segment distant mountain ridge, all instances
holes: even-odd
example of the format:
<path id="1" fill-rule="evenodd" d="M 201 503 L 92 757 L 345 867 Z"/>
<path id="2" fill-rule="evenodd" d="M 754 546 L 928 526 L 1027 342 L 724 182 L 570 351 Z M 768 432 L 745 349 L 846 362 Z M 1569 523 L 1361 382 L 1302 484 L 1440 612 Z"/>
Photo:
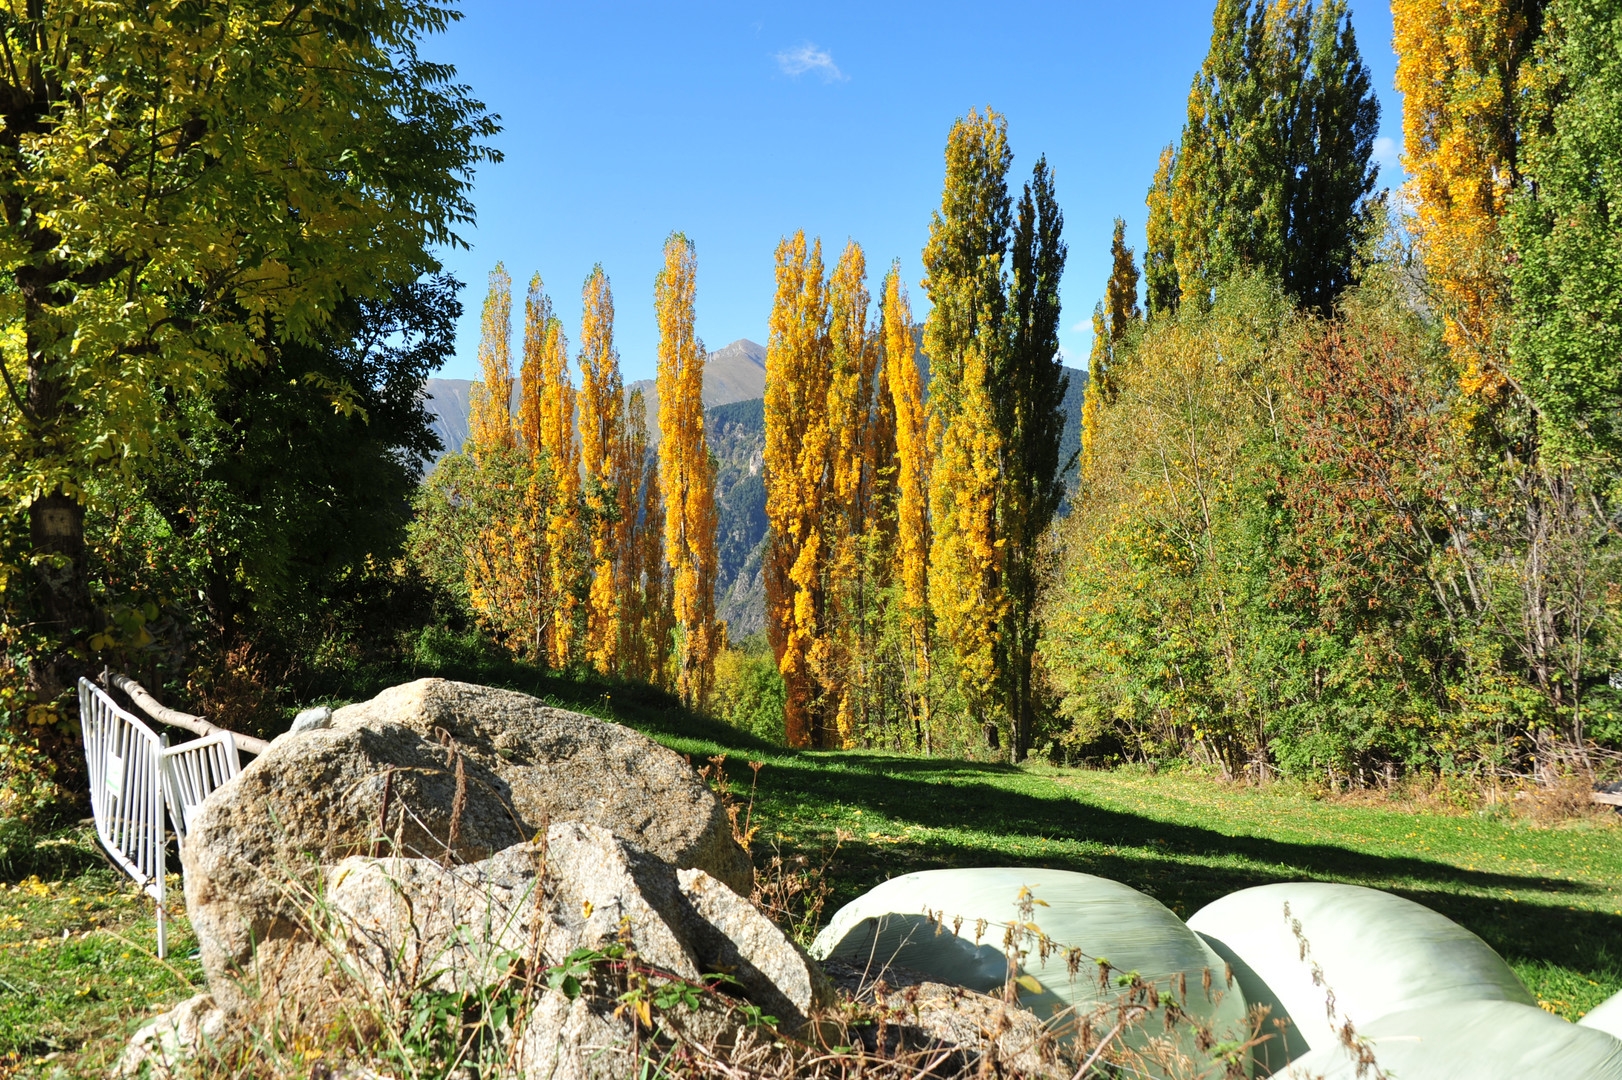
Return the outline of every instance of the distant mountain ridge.
<path id="1" fill-rule="evenodd" d="M 746 339 L 740 339 L 707 355 L 701 399 L 705 407 L 764 397 L 766 348 Z M 424 404 L 431 417 L 431 426 L 445 447 L 444 453 L 458 452 L 469 435 L 471 380 L 430 378 L 424 381 Z M 651 445 L 659 442 L 657 390 L 655 380 L 637 380 L 625 387 L 627 399 L 635 388 L 643 391 Z M 515 377 L 511 399 L 516 414 L 520 389 Z"/>

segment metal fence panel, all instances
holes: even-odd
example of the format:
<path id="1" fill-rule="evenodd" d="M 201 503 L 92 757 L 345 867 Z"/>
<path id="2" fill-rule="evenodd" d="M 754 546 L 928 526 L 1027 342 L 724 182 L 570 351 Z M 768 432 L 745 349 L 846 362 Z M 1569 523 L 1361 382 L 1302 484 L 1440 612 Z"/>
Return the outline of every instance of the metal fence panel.
<path id="1" fill-rule="evenodd" d="M 234 735 L 224 731 L 164 749 L 160 757 L 160 766 L 165 794 L 175 830 L 183 841 L 190 830 L 191 820 L 201 803 L 213 791 L 240 772 L 241 767 Z"/>
<path id="2" fill-rule="evenodd" d="M 157 955 L 166 956 L 165 885 L 165 800 L 161 781 L 160 762 L 168 741 L 151 730 L 142 720 L 124 710 L 90 681 L 79 679 L 80 711 L 90 783 L 93 814 L 98 837 L 111 858 L 142 887 L 157 905 Z"/>

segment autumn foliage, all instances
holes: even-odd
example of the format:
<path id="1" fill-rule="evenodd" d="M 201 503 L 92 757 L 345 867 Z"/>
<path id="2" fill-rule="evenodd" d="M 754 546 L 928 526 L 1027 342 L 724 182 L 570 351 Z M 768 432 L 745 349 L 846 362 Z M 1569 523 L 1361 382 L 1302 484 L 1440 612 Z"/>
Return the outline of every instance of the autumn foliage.
<path id="1" fill-rule="evenodd" d="M 725 631 L 715 620 L 715 592 L 717 573 L 715 477 L 705 434 L 702 397 L 705 350 L 694 329 L 696 262 L 693 244 L 678 233 L 666 240 L 664 265 L 655 288 L 660 337 L 658 378 L 659 422 L 662 439 L 657 480 L 666 494 L 662 523 L 674 597 L 674 616 L 682 636 L 676 668 L 676 690 L 689 705 L 702 708 L 711 694 L 715 664 Z"/>
<path id="2" fill-rule="evenodd" d="M 1397 86 L 1404 96 L 1405 165 L 1410 173 L 1414 229 L 1430 281 L 1438 294 L 1448 342 L 1463 367 L 1462 384 L 1467 393 L 1494 396 L 1504 387 L 1502 343 L 1495 340 L 1507 305 L 1509 285 L 1501 245 L 1501 220 L 1519 180 L 1517 137 L 1520 68 L 1539 29 L 1542 3 L 1507 0 L 1461 5 L 1435 0 L 1394 0 L 1394 46 L 1398 55 Z"/>

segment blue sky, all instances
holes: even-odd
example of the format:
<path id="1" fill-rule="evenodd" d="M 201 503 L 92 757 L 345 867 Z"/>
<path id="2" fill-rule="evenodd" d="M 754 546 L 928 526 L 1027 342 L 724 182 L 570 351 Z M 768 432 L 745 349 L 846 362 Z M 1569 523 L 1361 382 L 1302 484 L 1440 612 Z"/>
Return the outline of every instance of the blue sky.
<path id="1" fill-rule="evenodd" d="M 1054 169 L 1070 254 L 1062 289 L 1066 362 L 1083 367 L 1091 339 L 1090 316 L 1108 273 L 1108 245 L 1114 217 L 1120 214 L 1141 257 L 1145 193 L 1161 149 L 1182 127 L 1189 84 L 1209 46 L 1212 0 L 1069 3 L 545 4 L 511 0 L 464 0 L 464 19 L 423 48 L 429 58 L 450 62 L 505 126 L 495 141 L 506 160 L 480 169 L 474 191 L 479 224 L 465 233 L 472 249 L 443 252 L 445 265 L 467 284 L 455 358 L 440 376 L 476 378 L 480 307 L 491 267 L 503 260 L 519 293 L 539 271 L 577 345 L 581 286 L 594 263 L 602 262 L 613 283 L 617 339 L 626 381 L 653 376 L 657 341 L 652 292 L 665 237 L 679 228 L 695 241 L 698 261 L 697 330 L 712 350 L 741 337 L 766 344 L 775 245 L 781 235 L 802 227 L 836 252 L 851 237 L 866 251 L 872 287 L 897 256 L 919 317 L 925 312 L 920 255 L 941 187 L 945 138 L 954 118 L 987 104 L 1008 116 L 1015 188 L 1041 153 Z M 1351 14 L 1382 105 L 1381 184 L 1397 182 L 1401 123 L 1388 6 L 1366 2 Z"/>

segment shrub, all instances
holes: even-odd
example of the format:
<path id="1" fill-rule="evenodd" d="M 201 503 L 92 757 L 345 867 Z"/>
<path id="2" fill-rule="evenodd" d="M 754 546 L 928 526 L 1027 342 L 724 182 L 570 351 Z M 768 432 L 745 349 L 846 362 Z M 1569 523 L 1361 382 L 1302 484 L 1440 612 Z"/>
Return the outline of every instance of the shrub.
<path id="1" fill-rule="evenodd" d="M 712 709 L 718 718 L 759 738 L 782 746 L 786 741 L 784 719 L 785 687 L 773 656 L 761 635 L 755 635 L 727 648 L 717 659 L 715 693 Z"/>

